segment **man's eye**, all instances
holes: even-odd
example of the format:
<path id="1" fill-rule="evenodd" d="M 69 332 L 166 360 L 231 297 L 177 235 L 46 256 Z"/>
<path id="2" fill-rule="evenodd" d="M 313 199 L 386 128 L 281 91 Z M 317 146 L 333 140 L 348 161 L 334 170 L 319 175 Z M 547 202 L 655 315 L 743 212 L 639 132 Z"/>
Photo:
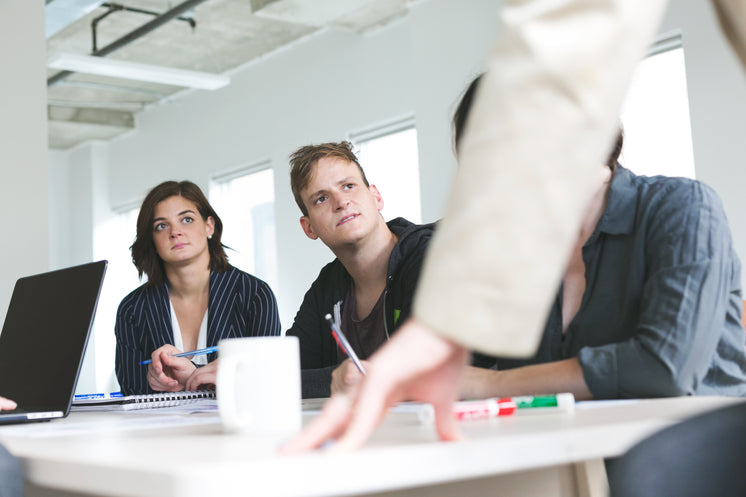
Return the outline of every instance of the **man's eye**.
<path id="1" fill-rule="evenodd" d="M 350 189 L 354 188 L 354 184 L 353 183 L 349 183 L 349 184 L 344 185 L 344 189 Z"/>
<path id="2" fill-rule="evenodd" d="M 327 199 L 327 196 L 323 195 L 318 197 L 314 200 L 314 204 L 319 204 L 323 202 Z"/>

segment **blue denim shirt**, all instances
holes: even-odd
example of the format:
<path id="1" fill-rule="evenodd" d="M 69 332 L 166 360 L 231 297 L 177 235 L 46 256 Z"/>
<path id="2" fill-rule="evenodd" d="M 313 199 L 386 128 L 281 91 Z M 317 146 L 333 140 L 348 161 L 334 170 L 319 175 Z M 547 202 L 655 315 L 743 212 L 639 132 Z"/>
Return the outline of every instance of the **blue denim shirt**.
<path id="1" fill-rule="evenodd" d="M 586 277 L 586 287 L 579 311 L 562 334 L 562 288 L 550 312 L 537 355 L 528 360 L 497 359 L 499 369 L 578 357 L 588 387 L 596 399 L 673 396 L 694 394 L 746 396 L 746 335 L 741 323 L 742 307 L 740 262 L 733 249 L 730 231 L 720 200 L 712 189 L 698 181 L 680 178 L 638 176 L 619 166 L 611 183 L 606 207 L 593 233 L 583 248 Z"/>

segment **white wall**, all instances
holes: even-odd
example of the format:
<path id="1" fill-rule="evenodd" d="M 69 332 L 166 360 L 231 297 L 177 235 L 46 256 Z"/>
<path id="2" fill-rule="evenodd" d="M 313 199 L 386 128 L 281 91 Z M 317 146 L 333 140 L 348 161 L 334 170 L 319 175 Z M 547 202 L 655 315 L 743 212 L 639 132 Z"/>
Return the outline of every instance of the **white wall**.
<path id="1" fill-rule="evenodd" d="M 45 271 L 49 268 L 48 174 L 46 153 L 47 141 L 45 68 L 46 48 L 44 37 L 44 2 L 29 2 L 25 0 L 5 0 L 0 3 L 0 64 L 3 76 L 0 80 L 0 145 L 2 176 L 0 191 L 3 208 L 2 250 L 0 260 L 0 320 L 3 321 L 16 279 L 21 276 Z"/>
<path id="2" fill-rule="evenodd" d="M 192 179 L 206 190 L 212 174 L 268 158 L 274 166 L 279 272 L 279 285 L 276 289 L 284 330 L 289 326 L 305 291 L 322 266 L 334 257 L 321 243 L 308 240 L 298 226 L 299 213 L 289 189 L 287 157 L 298 145 L 344 138 L 347 132 L 409 114 L 417 118 L 424 220 L 439 218 L 455 167 L 451 149 L 449 122 L 454 103 L 472 76 L 478 72 L 496 34 L 496 12 L 500 1 L 486 0 L 453 1 L 432 0 L 415 3 L 409 16 L 365 35 L 336 31 L 321 32 L 237 71 L 230 86 L 215 92 L 194 92 L 138 115 L 136 131 L 108 144 L 86 145 L 71 152 L 50 154 L 51 168 L 70 168 L 70 182 L 56 182 L 70 191 L 55 196 L 62 211 L 71 210 L 63 204 L 93 197 L 104 179 L 75 181 L 75 168 L 85 167 L 89 172 L 104 169 L 108 188 L 92 205 L 100 219 L 106 218 L 104 202 L 116 207 L 141 197 L 147 189 L 166 179 Z M 742 190 L 746 176 L 739 163 L 746 154 L 746 79 L 729 50 L 725 46 L 707 2 L 672 2 L 661 31 L 683 29 L 697 176 L 719 190 L 730 218 L 738 252 L 746 255 L 746 226 L 737 215 L 746 211 Z M 58 233 L 52 248 L 69 254 L 71 245 L 59 237 L 73 232 Z"/>
<path id="3" fill-rule="evenodd" d="M 113 215 L 108 198 L 108 171 L 107 164 L 108 148 L 105 144 L 94 142 L 67 152 L 49 151 L 50 202 L 50 242 L 51 246 L 50 261 L 53 268 L 65 267 L 102 259 L 96 252 L 97 241 L 95 228 L 102 225 Z M 97 368 L 113 369 L 113 364 L 96 364 L 96 359 L 107 355 L 95 352 L 99 349 L 97 333 L 113 333 L 113 317 L 108 316 L 100 304 L 94 324 L 94 332 L 89 341 L 86 354 L 77 388 L 78 392 L 92 392 L 97 390 L 96 373 Z M 106 278 L 101 294 L 102 298 L 109 289 Z M 108 329 L 103 328 L 99 323 L 111 321 Z"/>
<path id="4" fill-rule="evenodd" d="M 108 169 L 108 194 L 111 206 L 119 206 L 142 196 L 149 188 L 166 179 L 192 179 L 206 191 L 211 174 L 269 158 L 274 166 L 280 286 L 276 289 L 284 329 L 289 326 L 305 291 L 326 262 L 334 257 L 320 242 L 312 242 L 302 234 L 297 220 L 300 214 L 290 191 L 287 157 L 297 147 L 308 143 L 344 139 L 346 132 L 403 115 L 417 115 L 423 180 L 423 215 L 428 221 L 438 218 L 455 164 L 450 145 L 449 119 L 453 104 L 473 74 L 478 72 L 491 40 L 496 18 L 496 2 L 487 0 L 471 1 L 457 8 L 451 2 L 440 0 L 415 5 L 413 15 L 363 35 L 342 31 L 325 31 L 250 65 L 234 74 L 231 85 L 217 92 L 192 92 L 181 98 L 138 115 L 136 131 L 107 145 L 108 158 L 94 167 Z M 53 168 L 70 155 L 77 165 L 90 146 L 85 145 L 67 154 L 50 155 Z M 69 198 L 84 198 L 92 195 L 87 182 L 70 186 Z M 455 27 L 445 36 L 451 21 Z"/>

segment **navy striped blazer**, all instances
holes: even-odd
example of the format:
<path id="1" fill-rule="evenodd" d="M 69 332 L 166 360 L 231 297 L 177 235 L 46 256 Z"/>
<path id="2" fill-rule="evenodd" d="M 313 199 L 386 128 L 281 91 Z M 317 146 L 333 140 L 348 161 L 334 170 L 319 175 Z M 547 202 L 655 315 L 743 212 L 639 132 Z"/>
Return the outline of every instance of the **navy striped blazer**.
<path id="1" fill-rule="evenodd" d="M 147 380 L 147 367 L 139 363 L 149 358 L 154 350 L 165 344 L 174 344 L 167 284 L 156 287 L 143 285 L 132 292 L 123 299 L 117 312 L 115 328 L 116 342 L 116 373 L 122 393 L 126 395 L 152 393 Z M 232 267 L 223 273 L 210 272 L 207 335 L 207 346 L 217 345 L 218 341 L 225 338 L 257 336 L 279 336 L 281 331 L 279 316 L 275 297 L 269 286 L 262 280 Z M 209 354 L 208 361 L 214 360 L 217 354 Z"/>

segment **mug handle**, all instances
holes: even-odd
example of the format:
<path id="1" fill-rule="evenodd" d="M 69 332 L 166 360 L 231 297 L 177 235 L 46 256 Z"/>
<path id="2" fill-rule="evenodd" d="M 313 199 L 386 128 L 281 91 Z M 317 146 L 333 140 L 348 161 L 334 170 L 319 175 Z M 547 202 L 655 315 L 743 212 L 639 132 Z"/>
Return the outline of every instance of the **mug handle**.
<path id="1" fill-rule="evenodd" d="M 240 363 L 239 357 L 222 357 L 219 366 L 217 382 L 218 388 L 218 398 L 219 412 L 224 424 L 230 427 L 239 428 L 243 425 L 251 423 L 251 419 L 246 419 L 242 420 L 237 411 L 236 392 L 236 372 Z"/>

